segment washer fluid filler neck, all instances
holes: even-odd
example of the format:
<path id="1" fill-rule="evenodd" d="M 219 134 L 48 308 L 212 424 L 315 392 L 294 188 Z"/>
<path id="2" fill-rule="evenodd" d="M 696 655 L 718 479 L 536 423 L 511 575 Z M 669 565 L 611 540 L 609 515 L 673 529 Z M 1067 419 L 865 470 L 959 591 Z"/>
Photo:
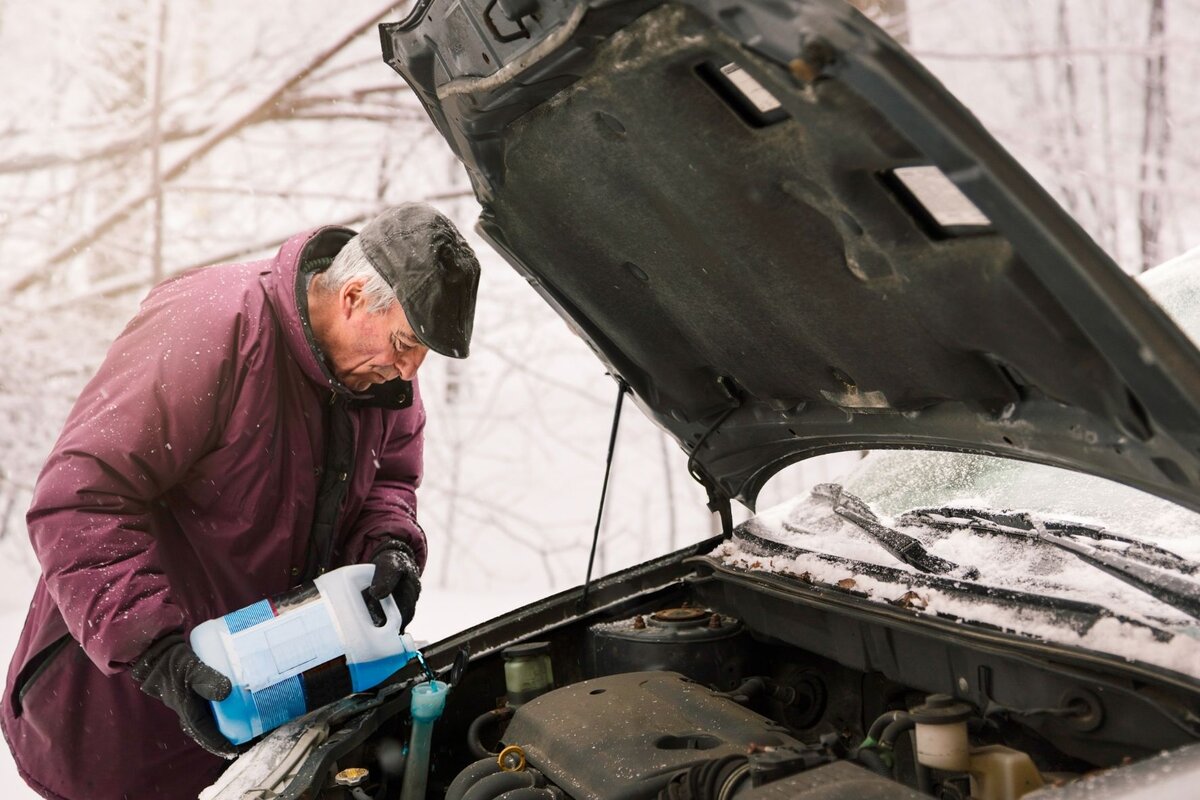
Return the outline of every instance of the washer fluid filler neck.
<path id="1" fill-rule="evenodd" d="M 430 755 L 430 748 L 433 725 L 443 712 L 449 688 L 447 683 L 435 680 L 415 685 L 411 691 L 411 703 L 410 707 L 412 726 L 409 748 L 402 785 L 401 800 L 421 800 L 425 797 Z"/>

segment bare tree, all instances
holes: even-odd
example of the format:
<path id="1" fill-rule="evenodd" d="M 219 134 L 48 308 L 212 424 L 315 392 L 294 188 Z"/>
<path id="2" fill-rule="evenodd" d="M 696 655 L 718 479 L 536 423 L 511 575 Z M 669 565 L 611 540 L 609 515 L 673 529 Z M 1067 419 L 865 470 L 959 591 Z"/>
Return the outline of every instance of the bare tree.
<path id="1" fill-rule="evenodd" d="M 153 198 L 153 222 L 151 228 L 151 278 L 156 283 L 163 278 L 162 248 L 163 240 L 163 193 L 161 159 L 163 145 L 161 124 L 162 120 L 162 103 L 163 73 L 167 10 L 166 0 L 157 0 L 154 18 L 153 49 L 152 55 L 147 60 L 149 66 L 150 106 L 148 115 L 150 124 L 150 169 L 150 187 Z"/>
<path id="2" fill-rule="evenodd" d="M 1112 83 L 1108 59 L 1099 59 L 1096 66 L 1097 72 L 1099 121 L 1101 132 L 1101 165 L 1116 165 L 1115 132 Z M 1115 180 L 1099 181 L 1098 193 L 1102 200 L 1098 217 L 1104 222 L 1092 231 L 1100 243 L 1110 254 L 1119 259 L 1121 251 L 1121 229 L 1118 223 L 1119 204 Z M 1103 0 L 1097 18 L 1102 30 L 1100 41 L 1102 46 L 1108 46 L 1111 42 L 1112 17 L 1111 0 Z"/>
<path id="3" fill-rule="evenodd" d="M 1143 123 L 1139 172 L 1138 225 L 1141 254 L 1141 269 L 1146 269 L 1158 263 L 1162 259 L 1161 240 L 1166 202 L 1166 168 L 1170 143 L 1170 128 L 1168 124 L 1167 55 L 1165 44 L 1166 19 L 1165 0 L 1152 0 L 1149 11 L 1143 104 Z"/>
<path id="4" fill-rule="evenodd" d="M 291 119 L 296 106 L 307 107 L 311 116 L 314 107 L 337 105 L 343 100 L 341 94 L 326 93 L 304 102 L 298 88 L 318 77 L 320 69 L 356 42 L 382 18 L 390 12 L 393 5 L 391 1 L 350 27 L 329 46 L 318 52 L 260 95 L 239 113 L 207 130 L 178 157 L 161 171 L 156 182 L 146 189 L 136 190 L 110 205 L 109 209 L 96 220 L 50 252 L 44 260 L 8 282 L 10 291 L 20 292 L 45 281 L 54 274 L 54 267 L 76 257 L 117 229 L 161 193 L 161 185 L 179 177 L 207 156 L 215 149 L 250 126 L 285 117 Z M 117 149 L 112 158 L 126 162 L 139 151 Z M 155 150 L 155 136 L 148 136 L 139 141 L 140 146 Z M 353 116 L 354 108 L 339 110 L 338 119 Z M 402 86 L 397 82 L 389 89 L 394 93 L 403 92 Z M 72 231 L 80 226 L 68 225 L 63 228 Z M 139 98 L 142 90 L 139 77 Z"/>
<path id="5" fill-rule="evenodd" d="M 15 5 L 0 0 L 0 21 L 11 35 L 31 6 L 43 7 L 40 27 L 56 30 L 74 24 L 99 43 L 83 54 L 67 35 L 53 40 L 53 62 L 38 79 L 40 114 L 0 114 L 0 283 L 17 291 L 0 310 L 0 328 L 22 338 L 0 362 L 0 419 L 11 444 L 0 480 L 0 526 L 16 532 L 38 466 L 74 396 L 154 274 L 263 255 L 291 233 L 316 222 L 355 225 L 386 203 L 415 198 L 441 202 L 467 228 L 476 212 L 463 176 L 417 100 L 380 60 L 374 20 L 394 12 L 380 0 L 343 22 L 321 0 L 270 0 L 236 16 L 217 3 L 182 3 L 168 20 L 165 0 L 119 0 L 93 7 L 57 0 Z M 1200 199 L 1194 176 L 1200 159 L 1172 144 L 1192 119 L 1168 114 L 1168 71 L 1188 75 L 1195 49 L 1178 18 L 1167 29 L 1165 0 L 1071 0 L 1015 4 L 1005 0 L 919 4 L 898 0 L 855 0 L 855 5 L 906 45 L 920 32 L 921 57 L 1128 269 L 1167 255 L 1168 207 L 1189 212 Z M 472 359 L 422 370 L 430 423 L 421 513 L 432 541 L 430 580 L 467 587 L 522 578 L 540 591 L 576 582 L 589 546 L 612 404 L 612 383 L 581 342 L 546 309 L 528 285 L 482 249 L 485 267 Z M 625 415 L 600 553 L 606 568 L 617 568 L 650 551 L 683 545 L 720 528 L 705 508 L 703 490 L 686 475 L 686 454 L 631 410 Z M 777 480 L 763 500 L 770 504 L 837 475 L 833 467 L 807 462 Z M 1171 88 L 1176 111 L 1187 106 L 1192 88 L 1177 77 Z M 1188 213 L 1172 213 L 1184 232 L 1193 228 Z"/>

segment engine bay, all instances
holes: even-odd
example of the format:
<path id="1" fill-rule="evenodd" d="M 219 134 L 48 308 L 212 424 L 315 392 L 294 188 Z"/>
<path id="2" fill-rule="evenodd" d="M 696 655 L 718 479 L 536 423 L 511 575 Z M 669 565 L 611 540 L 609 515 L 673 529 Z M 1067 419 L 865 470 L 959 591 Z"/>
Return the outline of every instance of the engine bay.
<path id="1" fill-rule="evenodd" d="M 550 642 L 519 645 L 501 652 L 509 682 L 503 707 L 485 710 L 467 729 L 467 747 L 478 759 L 458 773 L 445 793 L 447 800 L 498 798 L 520 788 L 525 798 L 707 798 L 808 796 L 835 797 L 914 798 L 922 796 L 1016 798 L 1049 783 L 1074 781 L 1095 767 L 997 719 L 988 720 L 948 695 L 926 695 L 872 674 L 856 674 L 832 661 L 764 641 L 763 632 L 708 607 L 680 606 L 588 627 L 586 641 L 590 678 L 553 688 L 545 680 L 542 694 L 529 698 L 529 683 L 512 682 L 522 663 L 541 658 L 538 675 L 551 675 Z M 1084 699 L 1054 711 L 1059 717 L 1075 719 L 1099 712 Z"/>
<path id="2" fill-rule="evenodd" d="M 897 614 L 755 574 L 730 572 L 704 556 L 664 561 L 604 579 L 585 609 L 577 589 L 504 616 L 427 649 L 430 665 L 450 686 L 445 709 L 433 730 L 425 797 L 464 800 L 559 798 L 605 800 L 798 797 L 825 798 L 1112 798 L 1129 796 L 1131 787 L 1152 788 L 1158 798 L 1174 796 L 1163 780 L 1176 780 L 1184 797 L 1200 772 L 1200 704 L 1196 687 L 1127 667 L 1021 643 L 951 620 L 926 620 L 898 610 Z M 421 678 L 415 670 L 374 699 L 375 710 L 333 734 L 309 761 L 308 791 L 269 796 L 382 800 L 401 796 L 400 784 L 414 757 L 405 751 L 413 724 L 399 699 Z"/>

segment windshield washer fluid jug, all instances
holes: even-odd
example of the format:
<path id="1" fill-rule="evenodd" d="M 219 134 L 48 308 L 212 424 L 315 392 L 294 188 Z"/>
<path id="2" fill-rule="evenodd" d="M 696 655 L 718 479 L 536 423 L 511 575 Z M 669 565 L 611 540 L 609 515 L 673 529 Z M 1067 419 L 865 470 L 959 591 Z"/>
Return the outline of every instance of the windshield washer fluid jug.
<path id="1" fill-rule="evenodd" d="M 302 714 L 356 692 L 371 688 L 405 665 L 417 652 L 411 635 L 399 633 L 403 620 L 392 596 L 378 601 L 366 594 L 376 568 L 371 564 L 341 567 L 284 593 L 200 624 L 190 633 L 191 646 L 202 661 L 230 678 L 234 686 L 228 699 L 211 703 L 220 731 L 234 744 L 242 744 Z"/>

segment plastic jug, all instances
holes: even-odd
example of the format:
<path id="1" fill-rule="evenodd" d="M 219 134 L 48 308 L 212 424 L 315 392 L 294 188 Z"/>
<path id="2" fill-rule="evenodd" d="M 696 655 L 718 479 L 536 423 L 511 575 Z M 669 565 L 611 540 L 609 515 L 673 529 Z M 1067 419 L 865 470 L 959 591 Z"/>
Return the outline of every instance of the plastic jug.
<path id="1" fill-rule="evenodd" d="M 200 659 L 232 680 L 233 688 L 228 699 L 211 703 L 220 731 L 234 744 L 241 744 L 311 710 L 380 683 L 416 655 L 416 647 L 410 635 L 400 633 L 402 618 L 391 596 L 379 601 L 366 594 L 376 567 L 370 564 L 341 567 L 280 595 L 201 624 L 192 630 L 189 642 Z"/>

